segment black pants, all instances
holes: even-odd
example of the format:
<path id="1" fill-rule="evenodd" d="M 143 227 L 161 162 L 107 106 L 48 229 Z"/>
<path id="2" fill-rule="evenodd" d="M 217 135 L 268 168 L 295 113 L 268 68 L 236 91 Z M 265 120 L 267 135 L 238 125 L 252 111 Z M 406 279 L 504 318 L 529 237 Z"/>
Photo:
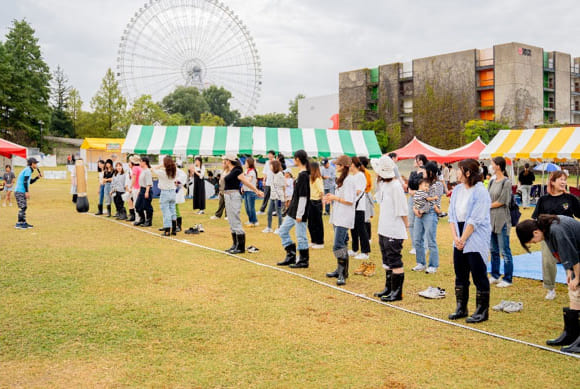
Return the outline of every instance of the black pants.
<path id="1" fill-rule="evenodd" d="M 455 284 L 457 286 L 462 286 L 469 288 L 470 283 L 469 278 L 469 274 L 472 274 L 473 281 L 478 291 L 490 291 L 490 286 L 487 274 L 487 267 L 483 259 L 480 254 L 475 252 L 465 253 L 455 248 L 454 249 L 453 257 L 455 274 L 456 275 Z M 458 223 L 459 229 L 459 235 L 461 235 L 463 231 L 464 223 Z"/>
<path id="2" fill-rule="evenodd" d="M 365 222 L 365 225 L 369 239 L 370 240 L 372 236 L 371 225 L 371 223 L 369 222 Z"/>
<path id="3" fill-rule="evenodd" d="M 140 217 L 144 220 L 148 219 L 153 212 L 152 204 L 152 191 L 149 192 L 148 198 L 145 198 L 146 187 L 141 187 L 139 193 L 135 206 L 136 211 L 139 213 Z"/>
<path id="4" fill-rule="evenodd" d="M 15 198 L 19 209 L 18 216 L 18 222 L 21 223 L 25 223 L 26 221 L 26 217 L 27 203 L 26 194 L 23 192 L 15 192 Z"/>
<path id="5" fill-rule="evenodd" d="M 357 210 L 355 214 L 355 220 L 354 229 L 351 230 L 352 239 L 353 239 L 352 245 L 352 249 L 354 252 L 358 252 L 360 243 L 361 252 L 366 254 L 370 253 L 370 249 L 369 238 L 365 224 L 365 211 Z"/>
<path id="6" fill-rule="evenodd" d="M 271 187 L 269 186 L 264 186 L 264 196 L 262 204 L 259 211 L 261 212 L 265 212 L 267 206 L 268 206 L 270 197 Z"/>
<path id="7" fill-rule="evenodd" d="M 124 202 L 122 196 L 125 193 L 123 192 L 115 192 L 114 201 L 117 213 L 121 215 L 121 211 L 124 210 Z"/>
<path id="8" fill-rule="evenodd" d="M 215 213 L 215 216 L 219 218 L 221 218 L 225 211 L 225 202 L 224 195 L 223 193 L 219 193 L 219 199 L 218 208 Z"/>
<path id="9" fill-rule="evenodd" d="M 383 266 L 386 269 L 397 269 L 403 267 L 402 257 L 403 239 L 396 239 L 383 236 L 379 234 L 379 243 L 381 251 L 382 256 Z"/>
<path id="10" fill-rule="evenodd" d="M 309 208 L 308 223 L 308 228 L 310 233 L 311 239 L 311 243 L 316 244 L 324 244 L 324 230 L 322 216 L 322 200 L 311 200 L 311 207 Z"/>

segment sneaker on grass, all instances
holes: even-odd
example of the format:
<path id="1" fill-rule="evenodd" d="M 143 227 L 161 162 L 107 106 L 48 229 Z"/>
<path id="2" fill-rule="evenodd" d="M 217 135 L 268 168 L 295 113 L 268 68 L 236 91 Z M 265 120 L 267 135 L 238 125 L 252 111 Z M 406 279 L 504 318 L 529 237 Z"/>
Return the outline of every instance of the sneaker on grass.
<path id="1" fill-rule="evenodd" d="M 279 235 L 279 230 L 280 229 L 276 228 L 273 233 L 277 235 Z"/>
<path id="2" fill-rule="evenodd" d="M 545 297 L 546 300 L 554 300 L 556 296 L 556 294 L 555 289 L 549 289 Z"/>
<path id="3" fill-rule="evenodd" d="M 523 303 L 521 302 L 514 302 L 510 301 L 503 309 L 503 312 L 509 313 L 513 313 L 521 311 L 523 308 Z"/>
<path id="4" fill-rule="evenodd" d="M 429 266 L 428 268 L 427 266 L 426 273 L 428 274 L 432 274 L 436 273 L 437 269 L 436 267 Z"/>
<path id="5" fill-rule="evenodd" d="M 489 279 L 489 283 L 492 284 L 496 284 L 500 283 L 500 279 L 499 278 L 495 278 L 492 276 L 490 276 Z"/>
<path id="6" fill-rule="evenodd" d="M 367 260 L 369 259 L 369 255 L 365 253 L 362 253 L 362 252 L 358 254 L 354 257 L 354 259 L 361 260 Z"/>
<path id="7" fill-rule="evenodd" d="M 322 244 L 314 244 L 310 247 L 313 249 L 324 249 L 324 245 Z"/>
<path id="8" fill-rule="evenodd" d="M 214 215 L 210 217 L 210 220 L 217 220 L 220 218 Z"/>
<path id="9" fill-rule="evenodd" d="M 503 311 L 503 310 L 510 302 L 511 301 L 501 300 L 501 302 L 491 308 L 495 311 Z"/>
<path id="10" fill-rule="evenodd" d="M 349 257 L 354 257 L 358 254 L 352 250 L 348 250 L 348 253 Z"/>
<path id="11" fill-rule="evenodd" d="M 442 289 L 438 287 L 428 287 L 427 289 L 418 293 L 420 296 L 431 299 L 440 299 L 445 297 L 446 295 L 445 289 Z"/>
<path id="12" fill-rule="evenodd" d="M 502 280 L 498 283 L 497 283 L 496 287 L 501 288 L 506 288 L 512 286 L 512 283 L 507 282 L 504 280 Z"/>
<path id="13" fill-rule="evenodd" d="M 414 255 L 416 255 L 416 252 L 415 248 L 412 248 L 409 252 L 409 254 Z"/>
<path id="14" fill-rule="evenodd" d="M 261 231 L 264 233 L 272 233 L 273 231 L 271 228 L 267 227 L 263 230 Z"/>
<path id="15" fill-rule="evenodd" d="M 424 271 L 426 268 L 426 266 L 422 264 L 417 264 L 413 269 L 412 267 L 412 271 Z"/>

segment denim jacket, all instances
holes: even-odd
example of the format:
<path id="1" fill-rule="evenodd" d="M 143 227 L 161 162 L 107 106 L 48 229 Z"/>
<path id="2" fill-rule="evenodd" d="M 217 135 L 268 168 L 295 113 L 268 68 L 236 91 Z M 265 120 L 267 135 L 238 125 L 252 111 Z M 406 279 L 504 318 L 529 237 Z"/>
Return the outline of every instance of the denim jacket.
<path id="1" fill-rule="evenodd" d="M 463 252 L 467 253 L 471 252 L 475 252 L 479 253 L 484 261 L 487 261 L 489 254 L 490 238 L 491 232 L 490 209 L 491 201 L 489 193 L 482 183 L 479 181 L 473 189 L 471 196 L 468 202 L 468 207 L 465 224 L 469 224 L 473 226 L 474 230 L 471 236 L 467 240 Z M 468 189 L 463 184 L 455 186 L 451 197 L 449 209 L 449 222 L 453 224 L 457 234 L 459 236 L 459 230 L 456 215 L 456 200 L 459 193 Z"/>

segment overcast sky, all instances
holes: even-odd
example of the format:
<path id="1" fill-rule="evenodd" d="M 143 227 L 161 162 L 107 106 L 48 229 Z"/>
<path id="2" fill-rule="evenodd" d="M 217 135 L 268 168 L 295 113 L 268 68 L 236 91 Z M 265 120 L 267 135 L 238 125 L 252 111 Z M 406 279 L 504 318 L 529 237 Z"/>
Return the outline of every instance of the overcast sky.
<path id="1" fill-rule="evenodd" d="M 516 41 L 580 56 L 580 24 L 578 20 L 578 0 L 563 1 L 529 0 L 446 1 L 328 0 L 222 0 L 242 19 L 254 38 L 262 61 L 263 82 L 261 99 L 256 113 L 286 112 L 289 100 L 299 93 L 314 96 L 338 93 L 338 72 L 393 62 L 404 62 L 412 59 L 465 49 L 490 47 L 495 44 Z M 95 94 L 108 67 L 115 68 L 118 47 L 121 35 L 130 18 L 144 4 L 145 0 L 0 0 L 0 31 L 3 41 L 13 19 L 26 18 L 36 31 L 45 58 L 52 70 L 60 64 L 69 78 L 71 84 L 79 90 L 87 108 L 91 97 Z"/>

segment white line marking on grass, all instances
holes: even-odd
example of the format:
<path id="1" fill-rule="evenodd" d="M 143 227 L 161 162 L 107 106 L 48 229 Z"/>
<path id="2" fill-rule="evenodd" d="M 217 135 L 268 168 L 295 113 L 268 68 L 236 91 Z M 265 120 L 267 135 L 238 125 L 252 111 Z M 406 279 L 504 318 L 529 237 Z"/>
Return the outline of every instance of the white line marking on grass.
<path id="1" fill-rule="evenodd" d="M 513 342 L 532 347 L 564 356 L 580 359 L 580 354 L 565 353 L 557 349 L 552 348 L 518 339 L 487 331 L 432 316 L 391 304 L 369 297 L 365 294 L 361 294 L 318 280 L 299 273 L 293 272 L 281 267 L 269 265 L 259 262 L 237 255 L 228 253 L 224 251 L 188 241 L 188 240 L 171 237 L 167 237 L 155 232 L 134 226 L 117 220 L 100 218 L 97 219 L 105 220 L 160 238 L 167 239 L 191 246 L 203 249 L 231 257 L 256 265 L 304 279 L 328 288 L 344 293 L 381 305 L 385 306 L 407 313 L 441 323 L 471 331 L 508 341 Z M 97 215 L 90 214 L 86 214 L 95 217 Z"/>

